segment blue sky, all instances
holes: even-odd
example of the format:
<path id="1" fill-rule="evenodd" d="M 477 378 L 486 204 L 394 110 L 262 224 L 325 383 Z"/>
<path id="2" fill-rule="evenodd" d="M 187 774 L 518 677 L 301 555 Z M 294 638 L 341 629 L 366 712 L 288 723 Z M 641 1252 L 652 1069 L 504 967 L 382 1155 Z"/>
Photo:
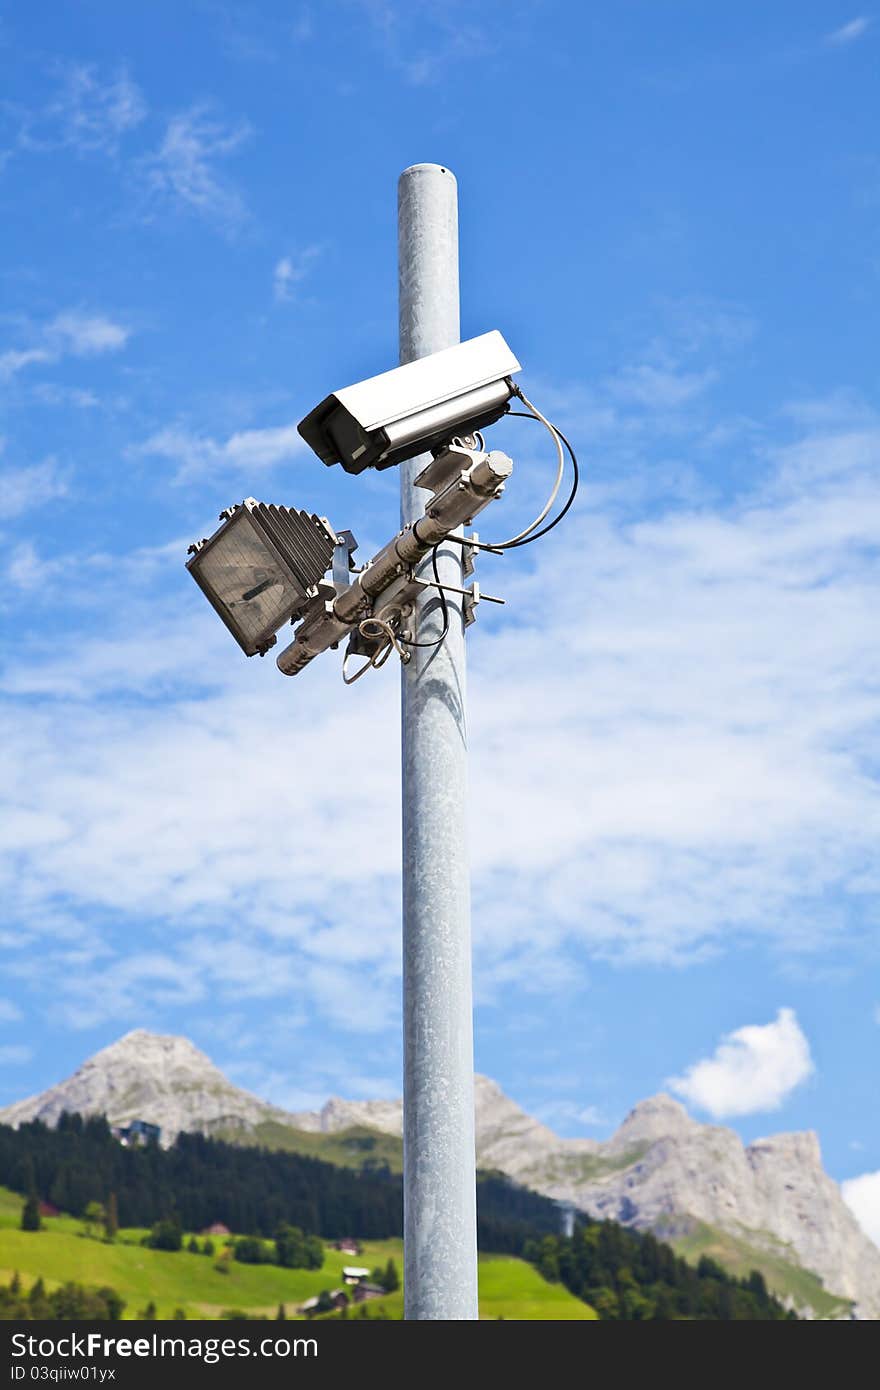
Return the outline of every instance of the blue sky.
<path id="1" fill-rule="evenodd" d="M 349 691 L 332 653 L 291 682 L 240 653 L 182 568 L 188 542 L 213 530 L 220 508 L 249 495 L 316 510 L 358 533 L 363 558 L 396 528 L 396 477 L 327 471 L 301 444 L 294 425 L 325 393 L 396 362 L 396 177 L 410 162 L 437 161 L 455 170 L 460 188 L 463 335 L 500 327 L 524 364 L 524 389 L 566 429 L 581 454 L 586 482 L 569 525 L 520 555 L 481 561 L 481 583 L 509 603 L 482 615 L 469 639 L 477 1066 L 563 1133 L 607 1134 L 638 1098 L 671 1087 L 699 1117 L 733 1124 L 744 1135 L 815 1127 L 831 1174 L 845 1180 L 880 1170 L 877 777 L 880 414 L 876 350 L 880 215 L 877 71 L 880 17 L 840 4 L 392 3 L 120 5 L 85 3 L 9 9 L 0 20 L 0 213 L 3 229 L 0 347 L 4 778 L 0 1104 L 42 1087 L 133 1026 L 188 1034 L 239 1082 L 288 1106 L 399 1093 L 398 678 L 391 665 Z M 492 434 L 516 458 L 516 478 L 483 533 L 524 524 L 553 467 L 536 434 L 509 423 Z"/>

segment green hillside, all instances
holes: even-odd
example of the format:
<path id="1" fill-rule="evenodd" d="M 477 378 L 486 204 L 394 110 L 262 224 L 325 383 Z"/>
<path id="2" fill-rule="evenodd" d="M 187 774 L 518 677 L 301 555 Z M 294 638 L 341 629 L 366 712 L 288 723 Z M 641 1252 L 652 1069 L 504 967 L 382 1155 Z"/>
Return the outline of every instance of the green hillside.
<path id="1" fill-rule="evenodd" d="M 246 1131 L 231 1127 L 214 1127 L 211 1132 L 213 1137 L 243 1147 L 261 1147 L 276 1151 L 295 1153 L 336 1165 L 362 1170 L 365 1164 L 387 1165 L 392 1172 L 401 1174 L 403 1149 L 401 1138 L 357 1125 L 334 1133 L 303 1131 L 275 1121 L 266 1121 Z"/>
<path id="2" fill-rule="evenodd" d="M 748 1239 L 748 1231 L 738 1237 L 702 1222 L 695 1222 L 693 1229 L 686 1236 L 668 1239 L 676 1252 L 695 1265 L 703 1255 L 713 1259 L 735 1277 L 747 1277 L 751 1270 L 758 1270 L 764 1277 L 770 1291 L 783 1301 L 791 1299 L 797 1309 L 809 1309 L 816 1318 L 827 1319 L 846 1317 L 852 1306 L 851 1302 L 826 1290 L 818 1276 L 800 1266 L 793 1250 L 766 1233 L 754 1232 L 753 1240 Z"/>
<path id="3" fill-rule="evenodd" d="M 402 1241 L 396 1240 L 365 1242 L 362 1254 L 355 1259 L 327 1248 L 321 1271 L 289 1270 L 267 1265 L 230 1264 L 228 1274 L 217 1271 L 214 1259 L 184 1251 L 169 1253 L 140 1246 L 141 1231 L 123 1231 L 112 1245 L 83 1234 L 83 1222 L 68 1216 L 44 1219 L 44 1229 L 34 1234 L 19 1230 L 22 1197 L 0 1188 L 0 1282 L 7 1284 L 17 1270 L 25 1288 L 41 1275 L 49 1288 L 70 1280 L 90 1286 L 111 1285 L 126 1302 L 125 1318 L 135 1318 L 152 1300 L 161 1319 L 169 1319 L 180 1306 L 190 1318 L 216 1318 L 229 1308 L 274 1317 L 281 1302 L 290 1317 L 307 1297 L 342 1284 L 342 1266 L 356 1262 L 370 1268 L 385 1264 L 391 1256 L 402 1269 Z M 548 1284 L 530 1265 L 510 1257 L 482 1256 L 480 1262 L 481 1316 L 486 1318 L 591 1320 L 596 1314 L 559 1285 Z M 390 1317 L 402 1317 L 402 1295 L 398 1293 L 370 1305 L 371 1312 L 384 1305 Z M 223 1242 L 214 1241 L 219 1254 Z"/>
<path id="4" fill-rule="evenodd" d="M 507 1256 L 481 1255 L 479 1265 L 480 1315 L 484 1318 L 502 1318 L 514 1320 L 594 1320 L 598 1316 L 593 1309 L 573 1296 L 561 1283 L 550 1283 L 543 1279 L 533 1267 L 522 1260 Z"/>

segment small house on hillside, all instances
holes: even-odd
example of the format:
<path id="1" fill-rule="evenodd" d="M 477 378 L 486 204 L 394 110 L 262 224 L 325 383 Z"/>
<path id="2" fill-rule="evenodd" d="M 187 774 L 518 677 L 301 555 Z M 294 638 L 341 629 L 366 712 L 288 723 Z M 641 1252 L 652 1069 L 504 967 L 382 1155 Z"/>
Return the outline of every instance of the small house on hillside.
<path id="1" fill-rule="evenodd" d="M 297 1308 L 297 1313 L 308 1318 L 320 1312 L 340 1311 L 348 1306 L 349 1299 L 344 1289 L 327 1290 L 326 1296 L 318 1295 L 310 1298 Z"/>
<path id="2" fill-rule="evenodd" d="M 377 1298 L 386 1297 L 387 1291 L 383 1286 L 363 1281 L 354 1286 L 353 1297 L 355 1303 L 362 1303 Z"/>
<path id="3" fill-rule="evenodd" d="M 331 1248 L 340 1252 L 352 1255 L 359 1255 L 362 1251 L 362 1245 L 355 1238 L 342 1238 L 331 1243 Z"/>
<path id="4" fill-rule="evenodd" d="M 61 1214 L 59 1208 L 52 1203 L 41 1199 L 39 1202 L 39 1213 L 41 1217 L 56 1217 Z"/>
<path id="5" fill-rule="evenodd" d="M 222 1222 L 216 1221 L 201 1231 L 202 1236 L 212 1236 L 225 1237 L 231 1234 L 229 1228 Z"/>
<path id="6" fill-rule="evenodd" d="M 161 1132 L 160 1126 L 138 1119 L 133 1119 L 129 1124 L 113 1126 L 111 1131 L 122 1145 L 128 1147 L 159 1143 Z"/>
<path id="7" fill-rule="evenodd" d="M 343 1278 L 346 1285 L 356 1285 L 369 1278 L 371 1272 L 368 1268 L 364 1268 L 352 1266 L 343 1267 Z"/>

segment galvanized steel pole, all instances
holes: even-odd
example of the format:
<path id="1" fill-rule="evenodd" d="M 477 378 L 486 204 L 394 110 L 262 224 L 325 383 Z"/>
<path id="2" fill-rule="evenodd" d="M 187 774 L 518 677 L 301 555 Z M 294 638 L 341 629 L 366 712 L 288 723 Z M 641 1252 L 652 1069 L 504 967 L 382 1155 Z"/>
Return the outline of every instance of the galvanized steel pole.
<path id="1" fill-rule="evenodd" d="M 464 623 L 460 595 L 450 593 L 448 636 L 439 646 L 415 647 L 402 675 L 404 1108 L 404 1209 L 405 1315 L 409 1320 L 477 1319 L 477 1279 L 470 899 L 466 818 L 467 756 Z M 457 184 L 448 168 L 421 163 L 403 171 L 398 190 L 400 362 L 405 363 L 459 343 L 459 305 Z M 422 514 L 430 494 L 412 484 L 426 456 L 401 464 L 401 519 L 404 526 Z M 417 603 L 416 637 L 421 644 L 440 637 L 443 617 L 436 590 L 424 589 Z M 462 588 L 461 548 L 449 543 L 440 548 L 438 565 L 441 582 Z M 423 562 L 420 573 L 430 579 L 431 567 Z"/>

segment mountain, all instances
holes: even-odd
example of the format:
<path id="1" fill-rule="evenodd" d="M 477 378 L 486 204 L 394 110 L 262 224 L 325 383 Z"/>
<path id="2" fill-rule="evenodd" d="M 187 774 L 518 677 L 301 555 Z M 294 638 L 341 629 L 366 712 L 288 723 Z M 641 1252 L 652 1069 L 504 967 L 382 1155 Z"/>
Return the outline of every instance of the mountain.
<path id="1" fill-rule="evenodd" d="M 609 1218 L 639 1230 L 652 1230 L 694 1259 L 704 1252 L 739 1274 L 760 1267 L 771 1286 L 798 1307 L 820 1316 L 846 1316 L 852 1305 L 858 1317 L 880 1318 L 880 1251 L 861 1230 L 823 1167 L 815 1134 L 783 1134 L 744 1145 L 734 1130 L 697 1122 L 673 1099 L 662 1094 L 637 1104 L 610 1140 L 562 1139 L 523 1110 L 487 1077 L 475 1078 L 477 1153 L 480 1167 L 502 1171 L 520 1183 L 600 1218 Z M 162 1126 L 162 1144 L 170 1143 L 180 1130 L 265 1139 L 266 1134 L 330 1136 L 365 1130 L 386 1136 L 386 1146 L 402 1133 L 402 1102 L 329 1100 L 319 1111 L 288 1113 L 236 1087 L 189 1040 L 137 1030 L 95 1055 L 67 1080 L 39 1095 L 0 1110 L 0 1122 L 16 1126 L 35 1117 L 53 1125 L 63 1110 L 105 1114 L 112 1124 L 142 1119 Z"/>
<path id="2" fill-rule="evenodd" d="M 171 1143 L 180 1130 L 212 1131 L 217 1126 L 249 1128 L 268 1119 L 290 1123 L 289 1114 L 232 1085 L 206 1055 L 185 1038 L 135 1030 L 87 1060 L 71 1077 L 37 1096 L 17 1102 L 0 1111 L 0 1122 L 15 1126 L 37 1118 L 53 1126 L 63 1111 L 105 1115 L 112 1125 L 141 1119 L 161 1126 L 163 1142 Z"/>

